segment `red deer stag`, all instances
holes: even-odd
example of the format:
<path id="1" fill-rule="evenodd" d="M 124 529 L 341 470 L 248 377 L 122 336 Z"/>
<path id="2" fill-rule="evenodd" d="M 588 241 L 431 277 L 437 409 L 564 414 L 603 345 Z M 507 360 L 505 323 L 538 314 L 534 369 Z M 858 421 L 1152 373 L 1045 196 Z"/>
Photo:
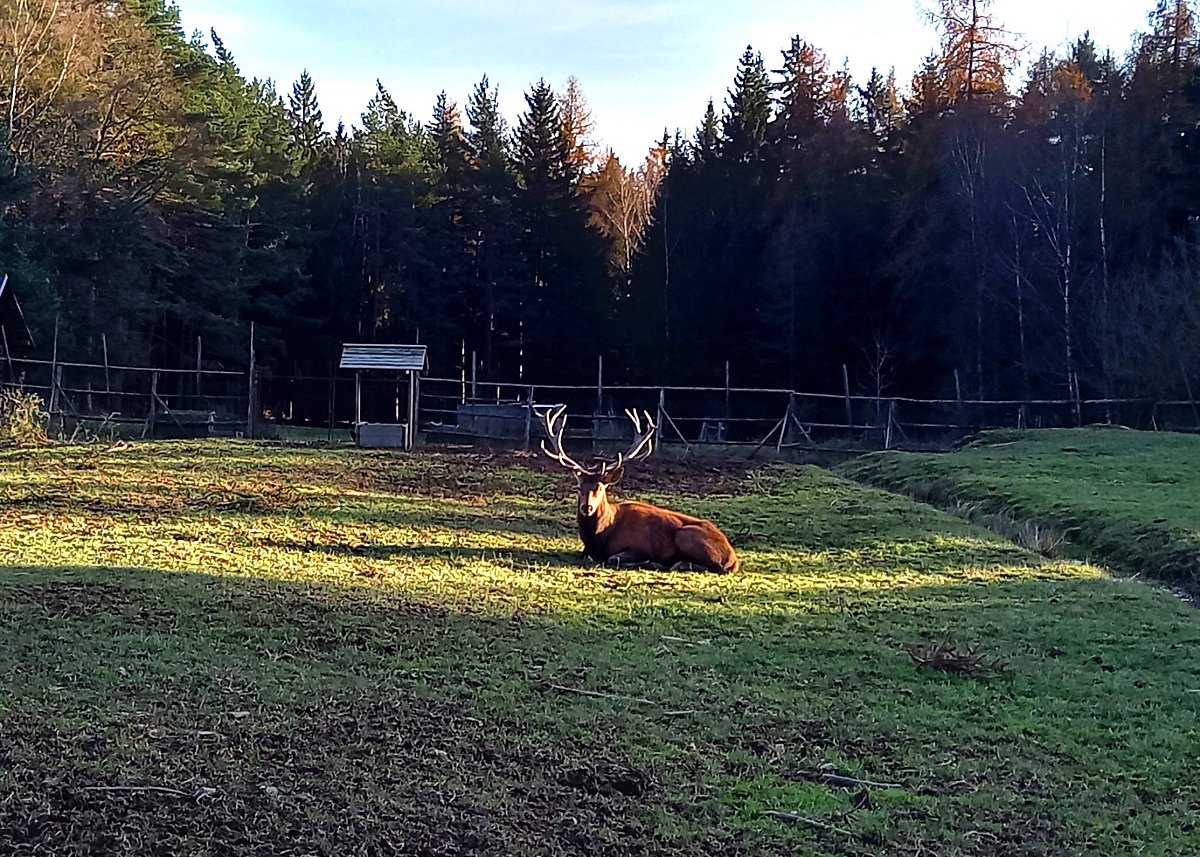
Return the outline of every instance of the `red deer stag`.
<path id="1" fill-rule="evenodd" d="M 644 415 L 645 425 L 635 412 L 627 410 L 635 430 L 633 442 L 628 451 L 618 455 L 616 461 L 585 467 L 568 456 L 563 449 L 562 436 L 565 425 L 565 406 L 560 406 L 544 414 L 545 431 L 552 447 L 541 444 L 543 451 L 551 458 L 574 472 L 578 483 L 578 527 L 586 555 L 606 564 L 669 568 L 702 568 L 718 573 L 735 572 L 739 566 L 739 559 L 725 534 L 712 522 L 641 502 L 610 502 L 606 490 L 621 478 L 625 464 L 648 456 L 652 451 L 656 426 L 648 413 Z"/>

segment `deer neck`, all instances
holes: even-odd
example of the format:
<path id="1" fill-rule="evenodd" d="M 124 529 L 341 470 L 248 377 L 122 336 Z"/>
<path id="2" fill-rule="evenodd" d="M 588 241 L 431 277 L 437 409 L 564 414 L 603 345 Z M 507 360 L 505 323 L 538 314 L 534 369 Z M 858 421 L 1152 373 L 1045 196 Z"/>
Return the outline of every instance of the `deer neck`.
<path id="1" fill-rule="evenodd" d="M 586 516 L 582 514 L 577 515 L 579 532 L 586 549 L 589 554 L 603 541 L 606 531 L 612 526 L 616 510 L 615 505 L 606 499 L 597 509 L 594 515 Z"/>

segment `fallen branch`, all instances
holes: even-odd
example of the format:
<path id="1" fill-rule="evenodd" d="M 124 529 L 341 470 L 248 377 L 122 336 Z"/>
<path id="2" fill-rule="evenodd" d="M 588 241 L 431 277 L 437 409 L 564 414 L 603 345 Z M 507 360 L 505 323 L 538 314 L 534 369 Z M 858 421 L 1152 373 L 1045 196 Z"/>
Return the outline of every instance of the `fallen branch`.
<path id="1" fill-rule="evenodd" d="M 711 645 L 711 640 L 704 639 L 698 640 L 691 640 L 680 637 L 668 635 L 661 635 L 661 639 L 668 642 L 672 642 L 690 645 Z"/>
<path id="2" fill-rule="evenodd" d="M 615 699 L 655 706 L 660 704 L 649 699 L 619 694 L 594 691 L 566 686 L 554 683 L 549 683 L 548 686 L 553 689 L 566 692 L 570 692 L 592 697 L 599 698 Z"/>
<path id="3" fill-rule="evenodd" d="M 766 816 L 789 823 L 800 823 L 821 829 L 844 836 L 857 839 L 858 837 L 856 833 L 826 823 L 791 812 L 767 811 Z"/>
<path id="4" fill-rule="evenodd" d="M 149 792 L 167 794 L 173 796 L 186 798 L 195 796 L 196 793 L 191 793 L 172 788 L 159 786 L 89 786 L 82 789 L 86 791 L 109 792 Z"/>
<path id="5" fill-rule="evenodd" d="M 591 697 L 627 701 L 662 708 L 661 703 L 645 698 L 576 688 L 548 682 L 548 687 L 560 691 L 574 693 Z M 697 713 L 693 710 L 665 710 L 664 714 L 670 716 L 678 716 Z"/>
<path id="6" fill-rule="evenodd" d="M 880 782 L 828 773 L 814 775 L 824 784 L 849 788 L 864 787 L 887 789 L 904 789 L 903 784 Z"/>

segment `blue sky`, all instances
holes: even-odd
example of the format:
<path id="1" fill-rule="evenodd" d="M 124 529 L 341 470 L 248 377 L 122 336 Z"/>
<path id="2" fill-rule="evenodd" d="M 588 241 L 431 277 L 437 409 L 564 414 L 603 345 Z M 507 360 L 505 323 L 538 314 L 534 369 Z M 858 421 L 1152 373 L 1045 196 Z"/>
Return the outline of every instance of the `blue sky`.
<path id="1" fill-rule="evenodd" d="M 638 160 L 665 129 L 692 132 L 710 96 L 721 106 L 743 49 L 751 43 L 773 69 L 794 33 L 823 49 L 836 67 L 846 60 L 860 84 L 874 65 L 885 71 L 893 65 L 902 84 L 936 44 L 936 33 L 921 14 L 932 0 L 737 0 L 394 0 L 178 0 L 186 31 L 215 29 L 247 75 L 273 79 L 284 94 L 305 67 L 313 75 L 327 124 L 356 124 L 379 78 L 404 109 L 426 120 L 441 89 L 461 105 L 484 73 L 499 87 L 503 111 L 514 125 L 524 106 L 523 92 L 541 76 L 558 89 L 575 74 L 592 109 L 597 139 L 627 162 Z M 1144 29 L 1155 0 L 995 0 L 992 14 L 1032 48 L 1061 49 L 1088 28 L 1099 47 L 1124 56 L 1135 32 Z"/>

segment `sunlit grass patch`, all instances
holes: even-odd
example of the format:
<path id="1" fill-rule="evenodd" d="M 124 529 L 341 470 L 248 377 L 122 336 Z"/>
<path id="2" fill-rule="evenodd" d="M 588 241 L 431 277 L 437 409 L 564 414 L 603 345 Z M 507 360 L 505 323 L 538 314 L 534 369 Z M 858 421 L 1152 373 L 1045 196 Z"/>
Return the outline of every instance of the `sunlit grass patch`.
<path id="1" fill-rule="evenodd" d="M 974 520 L 1041 553 L 1092 557 L 1125 571 L 1200 591 L 1200 437 L 1180 434 L 1104 429 L 988 433 L 977 443 L 949 455 L 890 452 L 868 455 L 842 466 L 841 472 L 855 479 L 893 489 Z"/>
<path id="2" fill-rule="evenodd" d="M 1200 776 L 1193 765 L 1200 683 L 1200 623 L 1195 612 L 1149 588 L 1113 580 L 1093 565 L 1041 558 L 968 523 L 814 468 L 776 466 L 746 473 L 688 473 L 684 464 L 652 464 L 626 491 L 715 519 L 734 539 L 745 571 L 731 576 L 604 569 L 581 560 L 567 478 L 517 457 L 275 448 L 225 441 L 0 452 L 0 823 L 0 852 L 34 844 L 53 854 L 191 852 L 206 844 L 240 853 L 335 853 L 343 842 L 437 853 L 913 853 L 922 848 L 937 854 L 1194 853 Z M 1005 672 L 976 679 L 915 668 L 908 647 L 944 639 L 1006 660 Z M 902 788 L 841 788 L 819 780 L 827 771 Z M 800 814 L 827 826 L 783 823 L 769 811 Z"/>

